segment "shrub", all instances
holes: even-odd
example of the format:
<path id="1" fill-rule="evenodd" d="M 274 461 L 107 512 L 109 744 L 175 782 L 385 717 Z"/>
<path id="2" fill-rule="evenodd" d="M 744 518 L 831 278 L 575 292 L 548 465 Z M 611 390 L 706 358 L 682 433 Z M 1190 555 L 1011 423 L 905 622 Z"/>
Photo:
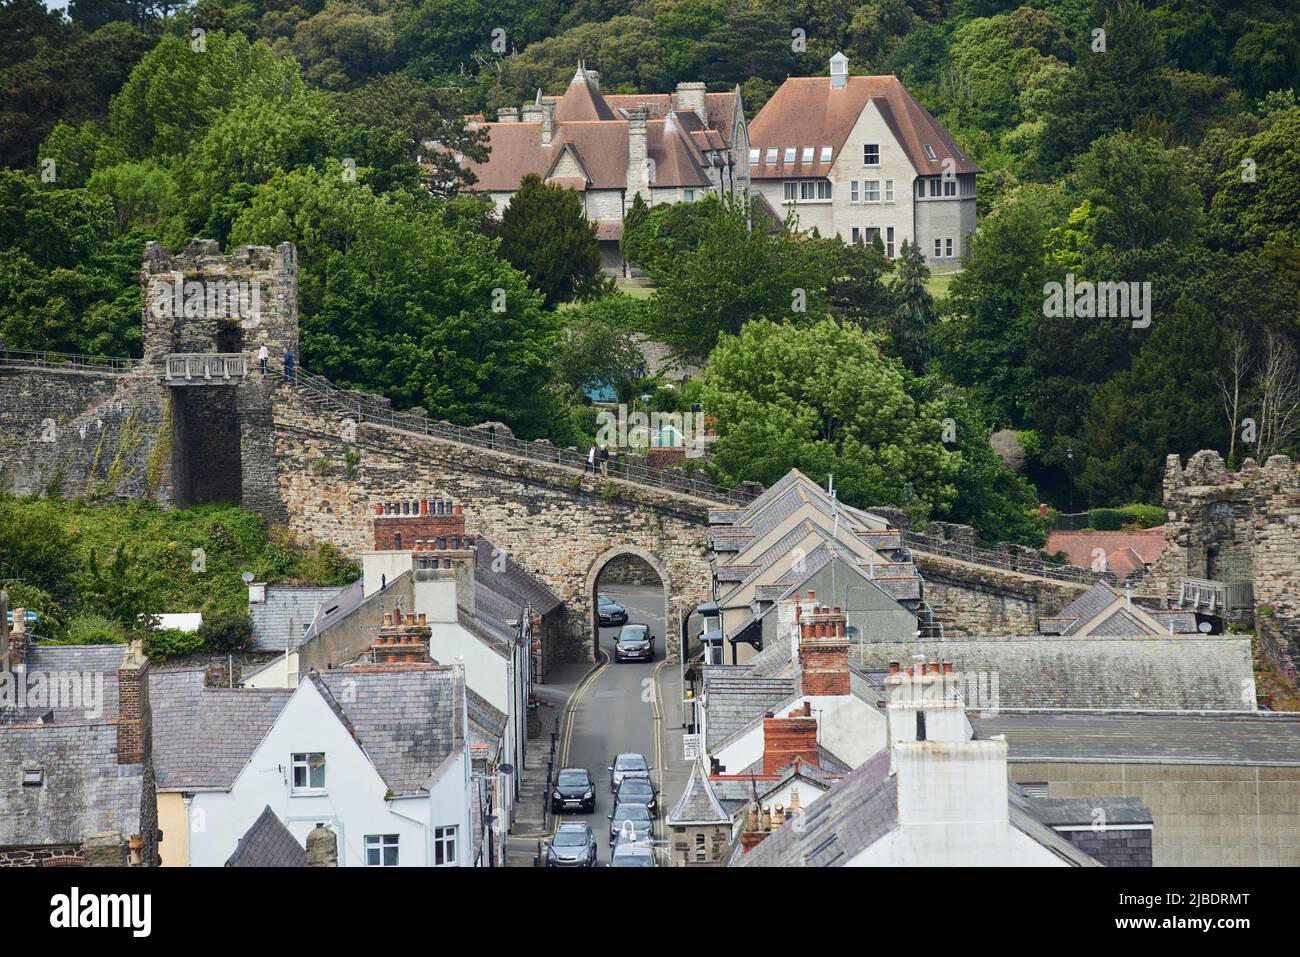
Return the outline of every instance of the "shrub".
<path id="1" fill-rule="evenodd" d="M 1137 503 L 1114 508 L 1094 508 L 1089 511 L 1089 525 L 1092 529 L 1100 531 L 1117 531 L 1129 525 L 1141 528 L 1150 528 L 1163 524 L 1165 517 L 1163 506 Z"/>
<path id="2" fill-rule="evenodd" d="M 207 615 L 197 632 L 203 647 L 211 651 L 230 652 L 244 649 L 252 635 L 253 623 L 247 612 L 216 611 Z"/>
<path id="3" fill-rule="evenodd" d="M 125 642 L 126 635 L 119 623 L 103 615 L 95 613 L 85 613 L 76 616 L 69 621 L 66 629 L 65 644 L 112 644 Z"/>
<path id="4" fill-rule="evenodd" d="M 187 632 L 177 628 L 163 628 L 147 631 L 143 637 L 144 650 L 150 658 L 164 658 L 192 654 L 203 650 L 204 640 L 198 631 Z"/>

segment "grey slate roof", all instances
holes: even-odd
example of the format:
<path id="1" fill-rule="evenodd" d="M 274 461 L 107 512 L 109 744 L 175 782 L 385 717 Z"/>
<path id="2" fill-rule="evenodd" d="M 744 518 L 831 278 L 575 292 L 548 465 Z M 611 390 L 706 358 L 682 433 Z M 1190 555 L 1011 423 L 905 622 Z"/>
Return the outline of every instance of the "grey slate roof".
<path id="1" fill-rule="evenodd" d="M 293 689 L 205 688 L 203 669 L 157 670 L 150 675 L 150 702 L 153 725 L 153 755 L 157 789 L 165 791 L 230 788 L 272 726 L 293 693 Z"/>
<path id="2" fill-rule="evenodd" d="M 466 696 L 468 719 L 470 723 L 470 740 L 472 745 L 485 745 L 493 756 L 497 753 L 505 733 L 508 717 L 484 698 L 466 686 Z"/>
<path id="3" fill-rule="evenodd" d="M 1150 824 L 1154 821 L 1150 809 L 1143 805 L 1140 797 L 1050 798 L 1039 798 L 1031 797 L 1016 785 L 1012 784 L 1012 789 L 1018 791 L 1024 807 L 1033 818 L 1048 827 L 1092 825 L 1096 822 L 1098 811 L 1103 815 L 1102 819 L 1108 825 L 1133 824 Z"/>
<path id="4" fill-rule="evenodd" d="M 259 651 L 280 651 L 297 649 L 306 636 L 306 632 L 326 603 L 335 599 L 345 590 L 336 586 L 327 587 L 274 585 L 267 584 L 265 602 L 249 603 L 249 613 L 253 621 L 252 649 Z"/>
<path id="5" fill-rule="evenodd" d="M 301 846 L 268 805 L 250 828 L 238 842 L 235 850 L 226 862 L 226 867 L 307 867 L 307 858 L 305 848 Z"/>
<path id="6" fill-rule="evenodd" d="M 697 760 L 692 767 L 690 777 L 681 796 L 668 816 L 668 824 L 673 825 L 700 824 L 730 824 L 730 816 L 721 806 L 709 781 L 703 760 Z"/>
<path id="7" fill-rule="evenodd" d="M 787 700 L 798 691 L 798 681 L 796 677 L 770 678 L 720 677 L 705 680 L 706 736 L 705 746 L 710 750 L 749 724 L 768 710 Z"/>
<path id="8" fill-rule="evenodd" d="M 477 538 L 475 575 L 477 583 L 485 583 L 494 590 L 519 604 L 529 603 L 543 617 L 561 606 L 563 602 L 550 589 L 527 572 L 505 551 L 483 536 Z M 499 566 L 504 558 L 504 567 L 502 571 L 494 571 L 494 565 Z"/>
<path id="9" fill-rule="evenodd" d="M 116 672 L 121 665 L 128 647 L 124 644 L 84 645 L 38 645 L 30 646 L 26 662 L 28 672 L 39 671 Z"/>
<path id="10" fill-rule="evenodd" d="M 1071 865 L 1081 867 L 1095 867 L 1102 866 L 1095 859 L 1075 846 L 1066 838 L 1036 818 L 1031 810 L 1030 805 L 1033 800 L 1020 789 L 1009 783 L 1008 792 L 1008 816 L 1010 826 L 1020 831 L 1057 856 Z"/>
<path id="11" fill-rule="evenodd" d="M 885 749 L 846 776 L 804 812 L 802 828 L 784 826 L 772 833 L 755 848 L 738 860 L 740 866 L 767 867 L 819 867 L 840 866 L 898 826 L 896 778 L 889 774 L 889 752 Z"/>
<path id="12" fill-rule="evenodd" d="M 1205 636 L 1195 634 L 1163 637 L 1062 637 L 1058 636 L 950 637 L 945 640 L 921 639 L 902 642 L 862 642 L 850 646 L 850 661 L 872 672 L 886 671 L 890 661 L 907 663 L 914 654 L 953 660 L 956 671 L 964 675 L 984 674 L 998 679 L 998 707 L 1002 709 L 1096 709 L 1250 711 L 1254 709 L 1254 680 L 1249 637 Z"/>
<path id="13" fill-rule="evenodd" d="M 461 672 L 454 668 L 373 670 L 336 669 L 322 673 L 312 672 L 310 677 L 396 796 L 421 792 L 445 761 L 465 745 L 466 731 L 462 718 L 465 705 L 463 679 L 457 679 Z"/>
<path id="14" fill-rule="evenodd" d="M 0 847 L 30 847 L 54 845 L 80 845 L 87 836 L 100 831 L 116 831 L 127 837 L 140 832 L 143 773 L 143 764 L 121 765 L 117 764 L 117 726 L 100 720 L 74 724 L 0 725 Z M 40 786 L 22 785 L 24 768 L 41 768 L 45 778 Z"/>
<path id="15" fill-rule="evenodd" d="M 1076 619 L 1075 626 L 1091 620 L 1118 597 L 1119 593 L 1111 589 L 1106 583 L 1098 581 L 1058 613 L 1056 617 Z"/>
<path id="16" fill-rule="evenodd" d="M 1000 733 L 1007 737 L 1009 762 L 1128 763 L 1193 764 L 1292 767 L 1300 766 L 1300 714 L 1269 713 L 1211 714 L 1150 713 L 1112 714 L 1054 712 L 977 716 L 971 721 L 977 737 L 987 738 Z"/>

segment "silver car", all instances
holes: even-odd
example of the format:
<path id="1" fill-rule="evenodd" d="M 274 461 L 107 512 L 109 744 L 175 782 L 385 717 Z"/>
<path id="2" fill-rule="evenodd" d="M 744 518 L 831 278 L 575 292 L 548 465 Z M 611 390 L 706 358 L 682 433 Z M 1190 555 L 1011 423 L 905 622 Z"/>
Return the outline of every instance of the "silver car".
<path id="1" fill-rule="evenodd" d="M 613 763 L 608 769 L 610 773 L 610 786 L 611 792 L 616 792 L 624 777 L 643 777 L 649 779 L 652 768 L 648 765 L 643 755 L 639 753 L 622 753 L 617 755 Z"/>
<path id="2" fill-rule="evenodd" d="M 609 843 L 612 847 L 621 840 L 629 840 L 635 843 L 645 843 L 654 840 L 654 817 L 644 805 L 639 803 L 617 805 L 613 813 L 609 815 L 610 823 Z"/>
<path id="3" fill-rule="evenodd" d="M 625 840 L 621 840 L 616 845 L 611 856 L 610 867 L 653 867 L 658 866 L 652 846 L 640 844 Z"/>
<path id="4" fill-rule="evenodd" d="M 586 822 L 566 822 L 559 825 L 547 849 L 546 867 L 594 867 L 597 862 L 597 849 L 593 831 Z"/>

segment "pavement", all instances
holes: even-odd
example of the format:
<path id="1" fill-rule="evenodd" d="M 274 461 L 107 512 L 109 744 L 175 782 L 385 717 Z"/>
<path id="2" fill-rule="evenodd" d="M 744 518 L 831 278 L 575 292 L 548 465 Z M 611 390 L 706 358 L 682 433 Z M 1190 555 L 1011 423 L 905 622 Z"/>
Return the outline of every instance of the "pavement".
<path id="1" fill-rule="evenodd" d="M 554 829 L 555 815 L 548 815 L 543 829 L 542 815 L 547 761 L 557 714 L 560 718 L 554 768 L 587 767 L 595 782 L 595 810 L 589 814 L 564 814 L 562 820 L 585 820 L 596 833 L 599 865 L 609 863 L 608 816 L 614 811 L 609 769 L 617 753 L 641 752 L 652 767 L 651 777 L 659 790 L 655 840 L 666 842 L 664 818 L 685 787 L 691 766 L 683 759 L 680 667 L 664 661 L 665 631 L 663 595 L 660 586 L 602 585 L 600 590 L 628 609 L 630 622 L 647 624 L 656 637 L 654 661 L 614 663 L 613 650 L 617 627 L 600 629 L 601 661 L 595 665 L 568 664 L 557 667 L 546 684 L 534 687 L 542 701 L 543 737 L 530 741 L 528 766 L 521 781 L 521 795 L 510 843 L 509 865 L 531 867 L 538 852 L 538 841 Z M 666 863 L 666 845 L 660 863 Z"/>

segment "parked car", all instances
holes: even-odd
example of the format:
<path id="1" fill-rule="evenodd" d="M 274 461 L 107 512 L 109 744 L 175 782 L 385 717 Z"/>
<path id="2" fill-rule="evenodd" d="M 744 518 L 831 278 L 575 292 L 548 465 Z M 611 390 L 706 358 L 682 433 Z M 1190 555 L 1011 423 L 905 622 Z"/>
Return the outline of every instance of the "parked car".
<path id="1" fill-rule="evenodd" d="M 597 862 L 597 849 L 594 833 L 586 822 L 565 822 L 559 824 L 553 837 L 548 846 L 546 860 L 546 867 L 594 867 Z"/>
<path id="2" fill-rule="evenodd" d="M 622 835 L 635 842 L 646 842 L 654 840 L 654 818 L 644 804 L 617 804 L 614 811 L 610 816 L 610 831 L 609 842 L 611 846 L 615 845 Z"/>
<path id="3" fill-rule="evenodd" d="M 618 626 L 628 623 L 628 614 L 625 608 L 606 595 L 600 594 L 598 598 L 598 614 L 600 626 Z"/>
<path id="4" fill-rule="evenodd" d="M 585 813 L 591 813 L 594 809 L 594 783 L 588 771 L 584 768 L 567 768 L 561 770 L 557 776 L 551 798 L 553 811 L 558 812 L 577 809 Z"/>
<path id="5" fill-rule="evenodd" d="M 611 858 L 609 866 L 614 867 L 655 867 L 657 864 L 653 847 L 646 845 L 639 845 L 623 838 L 615 845 Z"/>
<path id="6" fill-rule="evenodd" d="M 654 657 L 654 648 L 655 636 L 651 634 L 647 625 L 641 624 L 625 624 L 620 630 L 615 641 L 615 661 L 619 662 L 631 660 L 652 661 Z"/>
<path id="7" fill-rule="evenodd" d="M 610 792 L 617 792 L 619 786 L 625 777 L 641 777 L 649 779 L 651 769 L 648 765 L 643 755 L 636 753 L 622 753 L 617 755 L 613 763 L 608 769 L 610 773 Z"/>
<path id="8" fill-rule="evenodd" d="M 624 777 L 617 790 L 614 804 L 635 803 L 643 804 L 649 811 L 654 812 L 656 805 L 656 791 L 649 778 L 637 777 Z"/>

